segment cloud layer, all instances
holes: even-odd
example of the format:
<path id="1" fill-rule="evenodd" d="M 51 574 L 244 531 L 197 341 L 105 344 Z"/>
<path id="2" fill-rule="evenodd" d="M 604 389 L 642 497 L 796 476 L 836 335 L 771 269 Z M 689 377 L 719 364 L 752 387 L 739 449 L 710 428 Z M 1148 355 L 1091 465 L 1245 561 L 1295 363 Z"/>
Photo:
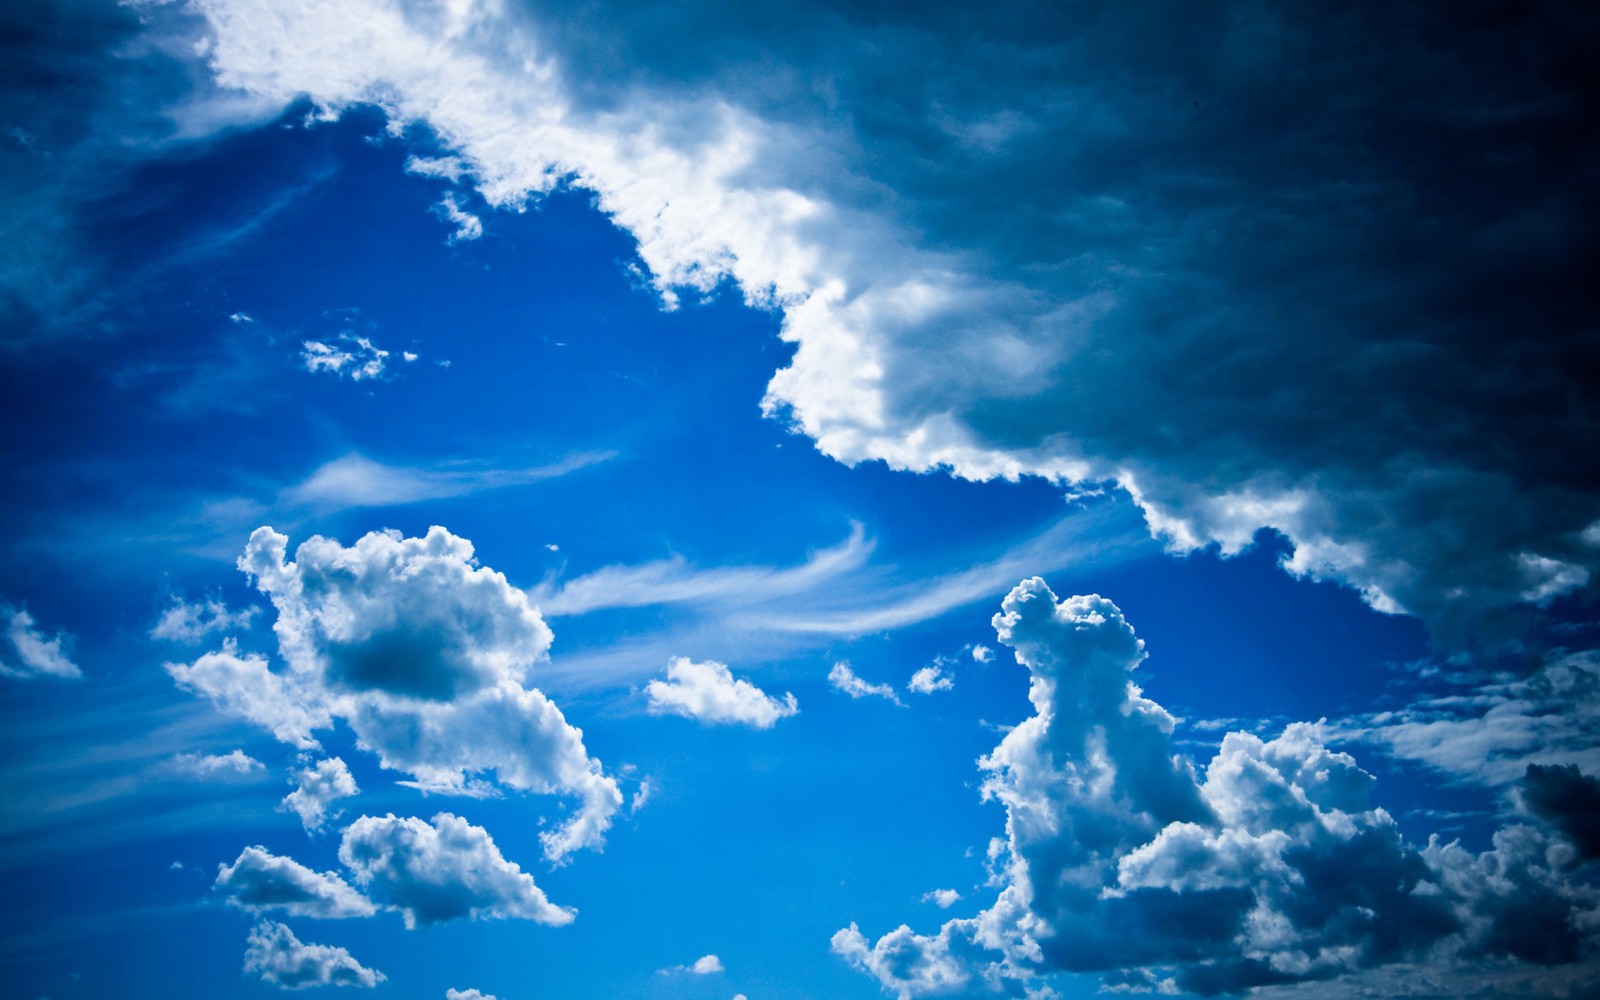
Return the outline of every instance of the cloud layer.
<path id="1" fill-rule="evenodd" d="M 1588 583 L 1600 563 L 1583 533 L 1600 515 L 1584 462 L 1598 422 L 1581 374 L 1593 366 L 1592 303 L 1582 290 L 1597 147 L 1581 40 L 1596 35 L 1593 12 L 1550 2 L 1482 22 L 1450 10 L 1400 17 L 1389 4 L 1231 4 L 1200 17 L 1187 7 L 949 11 L 935 5 L 866 16 L 793 4 L 756 19 L 697 3 L 649 13 L 621 0 L 579 16 L 557 5 L 351 3 L 332 13 L 320 4 L 194 0 L 209 29 L 208 66 L 221 85 L 283 103 L 305 95 L 330 112 L 371 102 L 401 126 L 425 125 L 453 155 L 449 176 L 473 183 L 490 206 L 516 207 L 564 182 L 582 186 L 629 233 L 665 302 L 733 281 L 750 301 L 780 308 L 795 357 L 770 381 L 765 404 L 836 458 L 984 477 L 1031 473 L 1090 483 L 1113 479 L 1141 502 L 1152 529 L 1179 549 L 1214 543 L 1234 552 L 1267 527 L 1292 540 L 1291 571 L 1349 582 L 1379 608 L 1417 612 L 1441 626 L 1467 628 L 1478 612 L 1541 602 Z M 701 38 L 691 56 L 662 39 Z"/>
<path id="2" fill-rule="evenodd" d="M 984 794 L 1006 810 L 1006 835 L 989 852 L 999 898 L 975 917 L 951 920 L 929 937 L 903 926 L 872 942 L 854 924 L 834 935 L 833 950 L 902 998 L 987 989 L 1020 993 L 1034 977 L 1060 971 L 1106 973 L 1108 986 L 1169 983 L 1207 996 L 1269 985 L 1329 979 L 1396 962 L 1496 958 L 1543 964 L 1573 962 L 1600 941 L 1600 893 L 1586 876 L 1565 874 L 1560 858 L 1577 852 L 1529 825 L 1510 826 L 1496 834 L 1493 849 L 1481 855 L 1436 840 L 1420 851 L 1404 842 L 1392 817 L 1368 801 L 1374 781 L 1349 755 L 1326 748 L 1315 725 L 1292 724 L 1272 741 L 1240 732 L 1228 734 L 1202 776 L 1173 748 L 1173 716 L 1145 696 L 1130 676 L 1146 655 L 1141 642 L 1113 603 L 1098 596 L 1058 598 L 1036 577 L 1015 587 L 993 620 L 999 637 L 1029 671 L 1033 712 L 980 761 Z M 1532 772 L 1524 794 L 1560 826 L 1594 791 L 1576 770 L 1570 773 Z"/>
<path id="3" fill-rule="evenodd" d="M 318 745 L 312 733 L 342 719 L 385 768 L 405 772 L 424 790 L 461 794 L 488 794 L 497 785 L 517 790 L 576 796 L 582 803 L 567 823 L 542 835 L 547 857 L 558 861 L 577 849 L 599 847 L 621 801 L 620 789 L 583 747 L 582 734 L 541 691 L 525 686 L 530 666 L 545 656 L 552 635 L 527 598 L 500 574 L 476 564 L 471 543 L 435 526 L 423 538 L 404 538 L 396 533 L 369 533 L 349 548 L 317 535 L 303 543 L 289 561 L 286 537 L 264 526 L 253 533 L 239 564 L 276 608 L 275 633 L 287 671 L 275 671 L 260 654 L 240 655 L 231 642 L 189 664 L 166 665 L 180 685 L 209 697 L 219 708 L 270 729 L 279 739 L 307 750 Z"/>

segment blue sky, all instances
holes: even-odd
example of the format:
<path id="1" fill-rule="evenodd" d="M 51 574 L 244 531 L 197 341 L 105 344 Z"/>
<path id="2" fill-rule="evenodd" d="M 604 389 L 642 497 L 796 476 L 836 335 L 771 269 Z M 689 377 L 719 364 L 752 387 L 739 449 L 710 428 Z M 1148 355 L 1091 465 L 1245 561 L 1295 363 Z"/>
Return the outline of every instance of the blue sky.
<path id="1" fill-rule="evenodd" d="M 1595 301 L 1587 285 L 1598 174 L 1592 15 L 1556 3 L 1503 12 L 1340 5 L 769 5 L 27 0 L 0 13 L 0 393 L 5 419 L 0 578 L 0 977 L 21 998 L 358 995 L 455 1000 L 1170 995 L 1577 996 L 1600 988 L 1600 633 Z"/>

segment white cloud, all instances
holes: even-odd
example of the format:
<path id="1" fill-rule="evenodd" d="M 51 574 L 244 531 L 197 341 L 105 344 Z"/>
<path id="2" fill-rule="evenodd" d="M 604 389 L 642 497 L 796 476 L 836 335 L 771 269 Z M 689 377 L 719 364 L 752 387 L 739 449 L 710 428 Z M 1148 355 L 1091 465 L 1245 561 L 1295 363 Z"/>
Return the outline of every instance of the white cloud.
<path id="1" fill-rule="evenodd" d="M 1474 672 L 1429 671 L 1428 690 L 1417 692 L 1403 709 L 1379 712 L 1337 721 L 1328 727 L 1332 735 L 1369 744 L 1396 758 L 1420 763 L 1455 779 L 1503 787 L 1523 778 L 1529 764 L 1549 765 L 1576 764 L 1589 773 L 1600 773 L 1600 652 L 1585 651 L 1556 656 L 1533 674 L 1489 676 Z"/>
<path id="2" fill-rule="evenodd" d="M 485 994 L 476 989 L 459 990 L 451 988 L 446 991 L 446 1000 L 499 1000 L 493 994 Z"/>
<path id="3" fill-rule="evenodd" d="M 745 679 L 735 679 L 727 665 L 713 661 L 697 663 L 683 657 L 675 657 L 668 663 L 665 680 L 651 680 L 646 688 L 651 713 L 674 714 L 710 723 L 739 724 L 764 729 L 772 727 L 778 720 L 798 713 L 797 701 L 791 692 L 782 699 L 770 696 Z"/>
<path id="4" fill-rule="evenodd" d="M 80 668 L 70 658 L 66 650 L 71 641 L 63 632 L 49 638 L 39 630 L 30 612 L 0 603 L 0 619 L 8 619 L 5 632 L 5 645 L 10 647 L 8 655 L 0 659 L 0 675 L 16 678 L 51 677 L 61 679 L 79 679 L 82 675 Z"/>
<path id="5" fill-rule="evenodd" d="M 927 694 L 942 690 L 951 690 L 954 686 L 954 679 L 943 672 L 940 666 L 936 664 L 921 668 L 914 673 L 907 684 L 908 690 L 916 693 Z"/>
<path id="6" fill-rule="evenodd" d="M 963 897 L 956 889 L 939 889 L 926 892 L 921 898 L 923 902 L 932 902 L 941 909 L 947 909 Z"/>
<path id="7" fill-rule="evenodd" d="M 246 754 L 240 748 L 223 755 L 206 755 L 190 753 L 182 753 L 171 758 L 170 765 L 175 771 L 204 780 L 233 779 L 264 774 L 265 764 Z"/>
<path id="8" fill-rule="evenodd" d="M 306 371 L 313 373 L 323 372 L 348 378 L 356 382 L 381 377 L 384 373 L 390 352 L 375 346 L 369 338 L 351 335 L 341 335 L 335 344 L 318 341 L 304 341 L 301 357 Z"/>
<path id="9" fill-rule="evenodd" d="M 447 192 L 436 206 L 438 214 L 456 227 L 446 242 L 451 244 L 475 240 L 481 238 L 484 231 L 481 219 L 476 215 L 464 210 L 454 195 Z"/>
<path id="10" fill-rule="evenodd" d="M 971 649 L 971 657 L 975 662 L 984 663 L 992 662 L 993 658 L 993 650 L 986 646 L 979 644 L 975 644 Z"/>
<path id="11" fill-rule="evenodd" d="M 174 594 L 169 605 L 151 631 L 151 638 L 182 642 L 197 642 L 214 633 L 248 630 L 260 608 L 253 606 L 231 613 L 225 604 L 212 597 L 200 602 L 191 603 Z"/>
<path id="12" fill-rule="evenodd" d="M 292 916 L 331 919 L 372 916 L 377 910 L 374 905 L 333 872 L 318 873 L 289 858 L 276 856 L 260 846 L 246 847 L 232 865 L 220 865 L 214 888 L 226 893 L 230 904 L 255 912 L 279 909 Z"/>
<path id="13" fill-rule="evenodd" d="M 467 495 L 487 490 L 519 486 L 561 476 L 612 458 L 611 453 L 580 453 L 546 465 L 511 469 L 491 468 L 468 462 L 448 463 L 432 467 L 398 466 L 378 462 L 353 452 L 322 465 L 303 481 L 283 492 L 282 499 L 289 504 L 326 510 L 394 506 Z"/>
<path id="14" fill-rule="evenodd" d="M 1108 973 L 1108 989 L 1172 981 L 1172 988 L 1207 995 L 1279 983 L 1327 980 L 1407 960 L 1456 963 L 1494 956 L 1544 964 L 1576 961 L 1600 934 L 1600 893 L 1561 875 L 1563 853 L 1576 850 L 1525 826 L 1502 830 L 1492 851 L 1479 855 L 1436 841 L 1420 852 L 1404 842 L 1392 817 L 1367 801 L 1374 779 L 1349 756 L 1324 747 L 1319 727 L 1294 723 L 1271 741 L 1241 731 L 1228 734 L 1201 779 L 1172 745 L 1173 717 L 1143 694 L 1130 675 L 1144 658 L 1143 645 L 1113 603 L 1095 595 L 1058 599 L 1036 578 L 1015 587 L 993 620 L 999 637 L 1029 671 L 1033 715 L 1011 730 L 981 763 L 984 796 L 1006 807 L 1006 835 L 991 844 L 990 863 L 999 896 L 975 917 L 950 920 L 933 936 L 900 927 L 872 944 L 854 924 L 834 936 L 834 951 L 900 997 L 939 995 L 982 983 L 985 989 L 1024 990 L 1039 977 L 1062 971 Z M 1594 792 L 1575 770 L 1554 775 L 1533 790 L 1557 823 Z"/>
<path id="15" fill-rule="evenodd" d="M 209 696 L 219 708 L 271 729 L 279 739 L 307 749 L 318 746 L 310 733 L 342 719 L 384 768 L 408 773 L 414 785 L 430 792 L 490 795 L 496 785 L 521 791 L 575 796 L 582 804 L 565 823 L 541 834 L 547 857 L 556 861 L 581 848 L 599 848 L 623 797 L 615 781 L 588 755 L 579 732 L 542 692 L 524 686 L 531 666 L 546 655 L 551 633 L 525 595 L 500 574 L 477 564 L 470 543 L 437 526 L 421 538 L 404 538 L 397 533 L 370 533 L 349 548 L 317 535 L 303 543 L 289 561 L 286 537 L 264 526 L 253 533 L 239 564 L 278 611 L 274 629 L 287 670 L 276 672 L 261 655 L 239 656 L 232 642 L 189 665 L 167 664 L 181 686 Z"/>
<path id="16" fill-rule="evenodd" d="M 329 815 L 329 807 L 334 801 L 358 795 L 359 789 L 348 767 L 341 758 L 335 757 L 319 761 L 313 768 L 300 770 L 296 775 L 297 787 L 283 799 L 280 808 L 292 811 L 298 815 L 307 832 L 319 831 L 336 813 Z"/>
<path id="17" fill-rule="evenodd" d="M 396 133 L 423 123 L 450 154 L 409 160 L 411 171 L 472 184 L 490 206 L 517 207 L 567 182 L 594 192 L 598 206 L 632 237 L 664 304 L 731 279 L 752 302 L 778 307 L 794 358 L 770 380 L 765 405 L 839 460 L 984 477 L 1039 474 L 1068 482 L 1118 482 L 1145 507 L 1151 530 L 1180 550 L 1208 544 L 1238 552 L 1261 527 L 1280 531 L 1294 543 L 1291 572 L 1349 582 L 1376 606 L 1449 619 L 1547 594 L 1522 580 L 1522 556 L 1592 572 L 1598 563 L 1577 534 L 1596 520 L 1596 501 L 1552 457 L 1581 453 L 1583 417 L 1533 398 L 1583 398 L 1577 374 L 1505 340 L 1495 292 L 1515 293 L 1536 336 L 1576 344 L 1558 298 L 1517 287 L 1527 250 L 1481 255 L 1482 217 L 1517 218 L 1530 185 L 1504 184 L 1491 210 L 1474 198 L 1419 198 L 1419 185 L 1437 179 L 1415 148 L 1375 135 L 1396 91 L 1430 96 L 1404 113 L 1450 123 L 1497 99 L 1496 78 L 1446 44 L 1397 40 L 1393 54 L 1428 48 L 1433 62 L 1333 47 L 1304 85 L 1341 86 L 1351 99 L 1327 117 L 1315 143 L 1273 130 L 1283 70 L 1276 60 L 1218 70 L 1240 39 L 1220 36 L 1170 60 L 1159 43 L 1131 51 L 1117 17 L 988 46 L 920 24 L 880 24 L 881 43 L 866 51 L 717 24 L 766 62 L 722 58 L 686 81 L 619 17 L 603 35 L 561 13 L 498 4 L 354 2 L 331 14 L 322 4 L 198 0 L 210 33 L 205 58 L 220 85 L 287 103 L 308 94 L 327 117 L 360 103 L 383 107 Z M 1216 142 L 1194 142 L 1198 119 L 1169 99 L 1228 78 L 1232 131 Z M 1412 233 L 1441 226 L 1456 233 L 1427 279 L 1389 266 Z M 1481 294 L 1485 309 L 1443 315 L 1433 304 L 1442 274 Z M 1499 154 L 1492 137 L 1452 128 L 1454 150 L 1474 164 Z M 1516 80 L 1554 106 L 1566 106 L 1562 81 L 1531 71 Z M 1277 19 L 1284 54 L 1313 43 L 1312 28 Z M 1393 406 L 1365 407 L 1347 387 L 1357 369 Z M 694 35 L 713 14 L 691 3 L 669 14 Z M 1137 132 L 1155 143 L 1127 170 L 1127 136 Z M 816 31 L 843 33 L 842 15 L 818 14 Z M 803 81 L 836 81 L 824 108 Z M 917 72 L 870 71 L 891 53 Z M 1275 388 L 1245 409 L 1232 403 L 1264 383 Z M 1041 52 L 1075 51 L 1040 76 Z M 983 75 L 981 89 L 927 66 Z M 1315 203 L 1327 210 L 1287 215 L 1271 206 Z M 1516 384 L 1520 405 L 1499 405 L 1501 387 Z M 1374 217 L 1370 198 L 1403 208 Z M 1189 193 L 1202 187 L 1216 196 L 1198 207 Z M 1440 70 L 1456 87 L 1424 86 Z M 1413 377 L 1431 363 L 1439 379 Z"/>
<path id="18" fill-rule="evenodd" d="M 279 923 L 264 922 L 255 926 L 250 933 L 243 971 L 257 974 L 265 982 L 287 990 L 327 986 L 374 987 L 387 978 L 380 972 L 364 967 L 343 948 L 301 943 L 289 928 Z"/>
<path id="19" fill-rule="evenodd" d="M 837 661 L 831 669 L 828 678 L 831 685 L 854 699 L 870 696 L 883 698 L 898 705 L 902 705 L 893 687 L 887 684 L 871 684 L 859 677 L 846 661 Z"/>
<path id="20" fill-rule="evenodd" d="M 552 905 L 528 873 L 504 858 L 487 832 L 450 813 L 439 813 L 429 823 L 417 818 L 363 816 L 346 828 L 339 852 L 340 861 L 353 872 L 358 883 L 402 913 L 408 928 L 460 919 L 525 919 L 552 926 L 569 924 L 577 911 Z"/>
<path id="21" fill-rule="evenodd" d="M 719 957 L 714 954 L 708 954 L 689 964 L 658 970 L 659 974 L 666 975 L 682 974 L 699 975 L 708 975 L 721 973 L 725 971 L 724 967 Z"/>
<path id="22" fill-rule="evenodd" d="M 257 654 L 239 655 L 234 639 L 225 639 L 222 651 L 203 654 L 191 664 L 167 663 L 164 667 L 181 688 L 207 697 L 221 711 L 247 720 L 272 732 L 279 740 L 303 749 L 316 748 L 320 744 L 311 736 L 312 730 L 332 726 L 332 718 L 326 706 L 318 703 L 296 678 L 272 672 L 265 658 Z"/>

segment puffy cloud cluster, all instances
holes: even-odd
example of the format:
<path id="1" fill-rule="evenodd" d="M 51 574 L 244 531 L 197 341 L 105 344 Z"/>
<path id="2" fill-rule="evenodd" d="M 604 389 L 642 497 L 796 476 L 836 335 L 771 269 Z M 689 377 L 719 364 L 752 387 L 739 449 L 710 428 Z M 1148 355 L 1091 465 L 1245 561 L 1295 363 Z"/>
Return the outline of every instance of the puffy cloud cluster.
<path id="1" fill-rule="evenodd" d="M 52 677 L 59 679 L 76 679 L 82 676 L 81 670 L 70 658 L 65 648 L 69 640 L 65 634 L 47 636 L 40 630 L 31 614 L 24 609 L 13 608 L 0 601 L 0 619 L 5 619 L 4 646 L 9 646 L 8 655 L 0 659 L 0 676 L 16 678 Z"/>
<path id="2" fill-rule="evenodd" d="M 542 835 L 546 856 L 558 861 L 577 849 L 600 846 L 622 799 L 617 784 L 586 751 L 581 734 L 543 693 L 526 685 L 530 666 L 546 655 L 552 635 L 525 595 L 496 571 L 477 565 L 470 543 L 437 526 L 421 538 L 404 538 L 396 533 L 370 533 L 348 548 L 318 535 L 306 540 L 288 560 L 286 537 L 264 526 L 253 533 L 239 564 L 276 608 L 275 633 L 287 671 L 276 671 L 258 654 L 241 655 L 233 642 L 188 664 L 166 665 L 180 685 L 210 698 L 219 708 L 269 729 L 281 740 L 306 750 L 319 746 L 312 733 L 342 719 L 385 768 L 406 772 L 424 790 L 461 794 L 490 794 L 496 783 L 515 790 L 576 796 L 582 803 L 567 823 Z"/>
<path id="3" fill-rule="evenodd" d="M 301 943 L 288 927 L 275 922 L 264 922 L 251 929 L 243 971 L 257 974 L 264 982 L 286 989 L 297 989 L 330 986 L 374 987 L 386 979 L 383 973 L 364 967 L 345 949 L 331 946 Z"/>
<path id="4" fill-rule="evenodd" d="M 828 677 L 830 685 L 854 699 L 865 697 L 880 697 L 899 705 L 903 705 L 893 687 L 887 684 L 873 684 L 859 677 L 847 661 L 838 661 L 831 668 Z"/>
<path id="5" fill-rule="evenodd" d="M 552 905 L 528 873 L 504 858 L 487 832 L 450 813 L 439 813 L 429 823 L 417 818 L 361 817 L 345 830 L 339 853 L 340 861 L 353 872 L 357 882 L 403 914 L 407 928 L 464 919 L 518 918 L 555 926 L 571 923 L 576 911 Z"/>
<path id="6" fill-rule="evenodd" d="M 1583 261 L 1594 237 L 1583 220 L 1600 151 L 1581 68 L 1597 15 L 1580 5 L 1541 2 L 1480 19 L 1452 8 L 1401 16 L 1384 3 L 1282 5 L 1242 0 L 1200 15 L 1176 1 L 1125 9 L 907 6 L 871 14 L 794 3 L 756 18 L 700 2 L 645 13 L 627 0 L 592 6 L 368 0 L 342 5 L 193 0 L 211 35 L 202 50 L 217 84 L 282 103 L 307 95 L 330 114 L 364 102 L 384 107 L 397 127 L 424 124 L 451 155 L 412 161 L 420 172 L 474 185 L 491 206 L 518 206 L 564 182 L 585 187 L 630 235 L 664 300 L 732 280 L 750 300 L 778 307 L 795 356 L 769 383 L 765 404 L 845 463 L 881 459 L 898 468 L 1118 483 L 1144 507 L 1151 529 L 1180 549 L 1215 543 L 1232 553 L 1267 527 L 1291 540 L 1290 571 L 1349 582 L 1377 606 L 1460 626 L 1482 610 L 1547 601 L 1592 582 L 1600 556 L 1586 535 L 1600 508 L 1583 462 L 1598 420 L 1583 378 L 1595 362 Z"/>
<path id="7" fill-rule="evenodd" d="M 673 714 L 711 723 L 740 724 L 762 729 L 771 728 L 779 719 L 795 715 L 799 711 L 797 701 L 792 693 L 787 693 L 781 700 L 765 693 L 747 680 L 735 679 L 726 665 L 713 661 L 697 663 L 683 657 L 675 657 L 669 662 L 665 680 L 651 680 L 646 688 L 651 713 Z"/>
<path id="8" fill-rule="evenodd" d="M 274 855 L 260 846 L 251 846 L 244 849 L 233 864 L 220 866 L 214 887 L 227 893 L 229 903 L 253 911 L 279 909 L 292 916 L 310 917 L 327 919 L 371 916 L 378 911 L 375 906 L 336 874 L 316 872 L 291 859 Z"/>
<path id="9" fill-rule="evenodd" d="M 381 377 L 384 373 L 390 352 L 375 345 L 366 337 L 345 335 L 335 344 L 318 341 L 305 341 L 302 348 L 302 361 L 307 372 L 315 373 L 323 372 L 348 378 L 357 382 Z"/>
<path id="10" fill-rule="evenodd" d="M 1173 716 L 1144 696 L 1130 675 L 1145 657 L 1143 645 L 1113 603 L 1095 595 L 1058 600 L 1036 577 L 1015 587 L 993 620 L 1000 638 L 1029 671 L 1033 712 L 981 760 L 984 795 L 1006 807 L 1006 835 L 990 847 L 999 898 L 975 917 L 951 920 L 931 937 L 902 926 L 873 943 L 854 925 L 834 935 L 833 950 L 902 998 L 982 990 L 1021 993 L 1053 971 L 1102 972 L 1109 987 L 1180 989 L 1208 995 L 1270 985 L 1329 979 L 1383 965 L 1442 956 L 1570 963 L 1600 940 L 1600 891 L 1568 870 L 1579 851 L 1526 825 L 1501 830 L 1493 850 L 1477 856 L 1455 844 L 1407 845 L 1390 815 L 1367 801 L 1374 781 L 1349 755 L 1327 749 L 1316 726 L 1293 723 L 1272 741 L 1238 731 L 1227 735 L 1202 776 L 1172 747 Z M 1596 793 L 1582 774 L 1533 770 L 1522 794 L 1531 807 L 1560 824 Z"/>
<path id="11" fill-rule="evenodd" d="M 297 813 L 306 831 L 311 832 L 321 829 L 329 818 L 329 806 L 338 799 L 352 797 L 360 792 L 348 767 L 341 758 L 334 757 L 320 761 L 314 767 L 299 771 L 296 776 L 297 786 L 282 802 L 280 807 Z"/>
<path id="12" fill-rule="evenodd" d="M 954 678 L 943 672 L 942 667 L 936 664 L 921 668 L 914 673 L 908 682 L 907 689 L 915 693 L 928 694 L 942 690 L 951 690 L 954 686 Z"/>

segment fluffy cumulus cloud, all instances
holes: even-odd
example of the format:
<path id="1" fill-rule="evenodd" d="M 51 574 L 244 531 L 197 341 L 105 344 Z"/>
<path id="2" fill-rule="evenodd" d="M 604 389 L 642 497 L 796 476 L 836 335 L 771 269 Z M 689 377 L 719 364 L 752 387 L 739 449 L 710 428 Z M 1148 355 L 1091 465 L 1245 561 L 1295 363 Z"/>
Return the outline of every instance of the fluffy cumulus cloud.
<path id="1" fill-rule="evenodd" d="M 319 761 L 314 767 L 296 772 L 297 787 L 282 802 L 280 808 L 295 812 L 308 832 L 320 830 L 330 818 L 329 807 L 334 801 L 359 795 L 359 790 L 353 776 L 342 759 L 335 757 Z"/>
<path id="2" fill-rule="evenodd" d="M 446 1000 L 499 1000 L 493 994 L 486 994 L 474 988 L 465 990 L 451 988 L 446 991 Z"/>
<path id="3" fill-rule="evenodd" d="M 5 621 L 4 643 L 0 645 L 0 675 L 15 678 L 47 677 L 61 679 L 76 679 L 82 676 L 80 668 L 71 660 L 66 648 L 71 640 L 64 634 L 49 636 L 39 629 L 33 616 L 24 609 L 13 608 L 0 601 L 0 619 Z"/>
<path id="4" fill-rule="evenodd" d="M 1600 895 L 1589 873 L 1574 871 L 1580 837 L 1562 827 L 1596 792 L 1581 773 L 1532 770 L 1522 797 L 1558 834 L 1518 824 L 1502 830 L 1482 855 L 1435 840 L 1420 850 L 1404 842 L 1392 817 L 1368 802 L 1373 780 L 1349 755 L 1327 749 L 1316 726 L 1294 723 L 1271 741 L 1241 731 L 1228 734 L 1202 775 L 1173 748 L 1174 717 L 1144 695 L 1131 676 L 1145 656 L 1142 643 L 1113 603 L 1095 595 L 1059 600 L 1037 577 L 1014 588 L 994 621 L 1000 639 L 1029 671 L 1033 713 L 981 760 L 983 794 L 1006 808 L 1005 837 L 995 839 L 990 855 L 999 896 L 991 907 L 925 936 L 903 926 L 872 942 L 855 924 L 834 935 L 833 950 L 900 997 L 1037 989 L 1041 977 L 1060 971 L 1103 973 L 1107 988 L 1227 993 L 1276 984 L 1327 980 L 1406 960 L 1509 961 L 1545 965 L 1574 962 L 1600 942 Z"/>
<path id="5" fill-rule="evenodd" d="M 302 943 L 287 926 L 273 922 L 264 922 L 251 929 L 244 964 L 245 973 L 258 975 L 264 982 L 285 989 L 297 989 L 332 986 L 375 987 L 386 979 L 383 973 L 364 967 L 345 949 L 332 946 Z"/>
<path id="6" fill-rule="evenodd" d="M 318 745 L 311 732 L 343 719 L 384 768 L 405 772 L 423 790 L 460 794 L 490 794 L 500 788 L 577 797 L 581 804 L 566 823 L 542 834 L 546 856 L 558 861 L 578 849 L 599 847 L 623 798 L 617 784 L 585 750 L 582 734 L 541 691 L 527 686 L 529 669 L 548 651 L 552 634 L 523 592 L 475 559 L 471 544 L 438 526 L 419 539 L 372 532 L 349 547 L 316 535 L 288 557 L 288 538 L 266 527 L 254 532 L 239 563 L 277 610 L 274 631 L 286 670 L 276 670 L 259 654 L 241 655 L 233 642 L 188 664 L 167 664 L 178 684 L 210 698 L 218 707 L 268 728 L 284 741 L 308 750 Z"/>
<path id="7" fill-rule="evenodd" d="M 379 378 L 384 375 L 390 352 L 375 345 L 369 338 L 345 334 L 333 344 L 320 341 L 303 342 L 301 359 L 306 371 L 313 373 L 326 373 L 356 381 Z"/>
<path id="8" fill-rule="evenodd" d="M 353 872 L 357 882 L 403 915 L 408 928 L 462 919 L 525 919 L 552 926 L 568 925 L 575 917 L 575 910 L 552 905 L 528 873 L 503 857 L 487 831 L 449 813 L 439 813 L 429 823 L 417 818 L 363 816 L 346 828 L 339 852 L 340 861 Z"/>
<path id="9" fill-rule="evenodd" d="M 916 693 L 929 694 L 942 690 L 951 690 L 954 686 L 954 679 L 943 671 L 940 665 L 931 665 L 919 669 L 912 676 L 907 684 L 908 690 Z"/>
<path id="10" fill-rule="evenodd" d="M 747 680 L 734 678 L 727 665 L 713 661 L 698 663 L 682 657 L 675 657 L 669 662 L 665 680 L 651 680 L 646 688 L 650 711 L 657 714 L 674 714 L 710 723 L 747 725 L 756 728 L 771 728 L 778 720 L 799 713 L 797 702 L 792 693 L 786 693 L 782 700 L 765 693 Z"/>
<path id="11" fill-rule="evenodd" d="M 229 903 L 256 912 L 272 909 L 281 910 L 291 916 L 325 918 L 367 917 L 376 913 L 376 906 L 333 872 L 318 873 L 289 858 L 276 856 L 260 846 L 246 847 L 232 865 L 221 865 L 213 887 L 226 894 Z"/>
<path id="12" fill-rule="evenodd" d="M 887 684 L 873 684 L 859 677 L 847 661 L 837 661 L 828 673 L 828 680 L 831 686 L 854 699 L 866 697 L 877 697 L 886 699 L 898 705 L 903 705 L 893 687 Z"/>
<path id="13" fill-rule="evenodd" d="M 1144 507 L 1151 529 L 1181 550 L 1214 543 L 1235 552 L 1266 527 L 1291 541 L 1290 571 L 1348 582 L 1378 608 L 1415 611 L 1446 627 L 1592 585 L 1600 555 L 1584 533 L 1600 516 L 1586 463 L 1598 420 L 1585 379 L 1596 360 L 1583 262 L 1594 240 L 1585 220 L 1600 151 L 1584 66 L 1597 15 L 1584 5 L 1541 2 L 1479 18 L 1453 7 L 1401 14 L 1384 2 L 1230 3 L 1197 15 L 1191 5 L 853 8 L 796 4 L 730 17 L 724 5 L 424 3 L 192 0 L 209 38 L 200 50 L 217 85 L 282 104 L 307 95 L 328 113 L 375 103 L 400 127 L 420 122 L 448 149 L 415 169 L 474 187 L 490 206 L 517 207 L 565 182 L 594 191 L 599 207 L 629 233 L 665 302 L 732 280 L 750 300 L 779 308 L 794 358 L 769 381 L 765 405 L 835 458 L 983 477 L 1034 474 L 1093 484 L 1114 480 Z"/>
<path id="14" fill-rule="evenodd" d="M 724 972 L 725 969 L 719 957 L 714 954 L 707 954 L 689 964 L 658 970 L 661 975 L 672 975 L 681 974 L 705 976 Z"/>

